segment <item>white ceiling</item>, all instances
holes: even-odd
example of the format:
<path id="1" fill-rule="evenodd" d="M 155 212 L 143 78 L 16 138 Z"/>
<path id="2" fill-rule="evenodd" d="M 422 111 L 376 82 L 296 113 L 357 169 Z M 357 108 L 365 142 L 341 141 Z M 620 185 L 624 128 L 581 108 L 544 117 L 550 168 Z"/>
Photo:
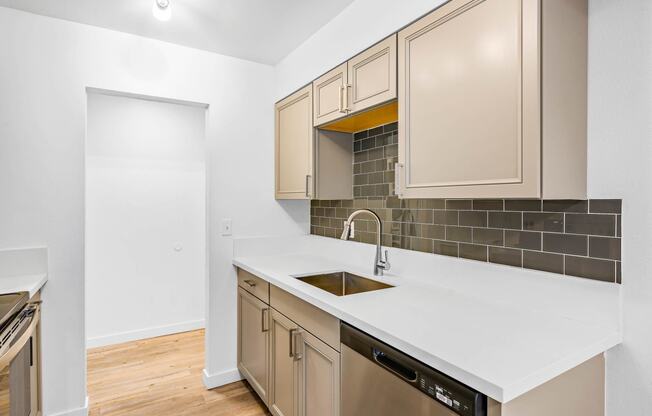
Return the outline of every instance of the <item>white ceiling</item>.
<path id="1" fill-rule="evenodd" d="M 154 0 L 0 0 L 0 5 L 39 14 L 130 33 L 263 63 L 275 64 L 350 4 L 354 0 L 172 0 L 172 19 L 167 22 L 160 22 L 154 18 L 151 11 Z"/>

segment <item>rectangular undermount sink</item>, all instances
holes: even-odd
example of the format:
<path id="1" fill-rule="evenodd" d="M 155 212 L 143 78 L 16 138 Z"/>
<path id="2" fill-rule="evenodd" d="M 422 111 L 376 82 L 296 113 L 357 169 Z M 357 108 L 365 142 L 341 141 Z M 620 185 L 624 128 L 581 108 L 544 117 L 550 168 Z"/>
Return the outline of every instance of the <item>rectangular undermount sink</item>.
<path id="1" fill-rule="evenodd" d="M 391 285 L 359 276 L 346 272 L 334 272 L 328 273 L 297 277 L 297 279 L 323 290 L 338 296 L 343 296 L 372 291 L 394 287 Z"/>

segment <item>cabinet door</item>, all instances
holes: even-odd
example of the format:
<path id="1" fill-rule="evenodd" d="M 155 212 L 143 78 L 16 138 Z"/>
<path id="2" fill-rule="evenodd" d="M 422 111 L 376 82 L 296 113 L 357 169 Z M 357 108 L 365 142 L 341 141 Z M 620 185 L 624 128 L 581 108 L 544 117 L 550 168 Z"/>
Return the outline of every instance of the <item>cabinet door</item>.
<path id="1" fill-rule="evenodd" d="M 348 88 L 346 100 L 349 104 L 346 108 L 354 113 L 396 98 L 397 94 L 397 79 L 396 34 L 388 38 L 375 45 L 348 61 Z"/>
<path id="2" fill-rule="evenodd" d="M 299 366 L 299 416 L 339 416 L 340 412 L 340 354 L 329 346 L 301 328 L 295 339 Z"/>
<path id="3" fill-rule="evenodd" d="M 541 193 L 540 128 L 539 23 L 538 0 L 453 0 L 401 31 L 398 36 L 399 76 L 399 161 L 397 194 L 406 198 L 424 197 L 428 198 L 539 197 Z"/>
<path id="4" fill-rule="evenodd" d="M 269 370 L 269 306 L 243 289 L 238 287 L 238 368 L 264 402 L 268 404 Z"/>
<path id="5" fill-rule="evenodd" d="M 271 346 L 270 350 L 271 360 L 271 386 L 268 407 L 272 414 L 276 416 L 296 416 L 298 412 L 297 400 L 298 396 L 298 371 L 297 357 L 294 350 L 294 339 L 299 328 L 296 324 L 272 308 L 271 321 Z"/>
<path id="6" fill-rule="evenodd" d="M 347 81 L 347 64 L 344 63 L 316 80 L 313 83 L 314 105 L 313 103 L 314 119 L 314 125 L 317 126 L 344 116 L 347 114 L 346 108 L 347 106 L 345 92 Z"/>
<path id="7" fill-rule="evenodd" d="M 313 188 L 313 138 L 312 115 L 312 86 L 307 86 L 276 104 L 275 119 L 275 179 L 276 199 L 310 199 Z"/>

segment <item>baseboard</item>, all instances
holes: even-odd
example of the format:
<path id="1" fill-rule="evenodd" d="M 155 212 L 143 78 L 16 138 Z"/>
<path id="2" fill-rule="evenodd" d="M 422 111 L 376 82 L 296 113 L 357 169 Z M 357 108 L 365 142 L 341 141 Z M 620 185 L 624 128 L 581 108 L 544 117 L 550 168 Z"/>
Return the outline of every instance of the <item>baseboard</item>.
<path id="1" fill-rule="evenodd" d="M 203 383 L 207 389 L 211 389 L 235 382 L 241 380 L 242 376 L 237 368 L 234 369 L 215 374 L 209 374 L 205 368 L 203 371 Z"/>
<path id="2" fill-rule="evenodd" d="M 87 339 L 86 348 L 93 348 L 117 344 L 137 340 L 150 338 L 184 332 L 200 329 L 205 327 L 204 319 L 203 320 L 189 321 L 170 325 L 148 328 L 140 330 L 130 331 Z"/>
<path id="3" fill-rule="evenodd" d="M 86 395 L 84 406 L 79 408 L 74 409 L 56 413 L 52 413 L 47 416 L 88 416 L 89 399 Z"/>

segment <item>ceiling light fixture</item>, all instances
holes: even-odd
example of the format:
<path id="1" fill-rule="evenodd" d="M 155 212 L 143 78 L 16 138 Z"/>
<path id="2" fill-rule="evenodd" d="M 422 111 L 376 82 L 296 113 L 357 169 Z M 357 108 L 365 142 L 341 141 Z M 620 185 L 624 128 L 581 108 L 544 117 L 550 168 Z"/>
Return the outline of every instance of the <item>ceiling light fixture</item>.
<path id="1" fill-rule="evenodd" d="M 156 0 L 152 8 L 152 12 L 155 18 L 161 21 L 166 21 L 170 20 L 172 11 L 171 8 L 170 0 Z"/>

